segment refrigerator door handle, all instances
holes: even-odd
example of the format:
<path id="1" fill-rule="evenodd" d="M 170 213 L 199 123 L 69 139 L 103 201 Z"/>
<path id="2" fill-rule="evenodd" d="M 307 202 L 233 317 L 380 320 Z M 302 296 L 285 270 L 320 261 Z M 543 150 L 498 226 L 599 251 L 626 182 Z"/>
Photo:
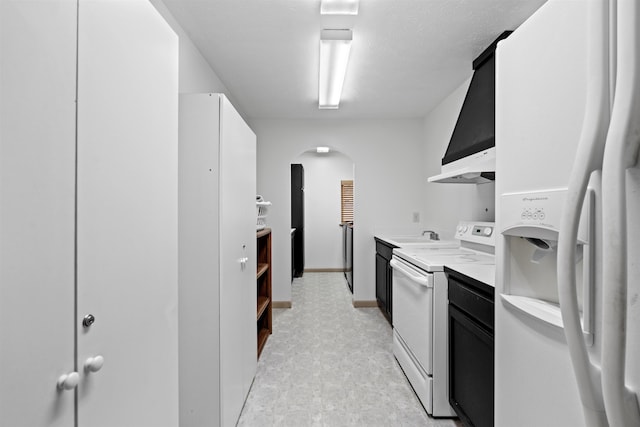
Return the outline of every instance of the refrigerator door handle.
<path id="1" fill-rule="evenodd" d="M 598 242 L 595 233 L 595 204 L 592 189 L 587 190 L 586 194 L 581 192 L 581 188 L 574 188 L 570 185 L 558 241 L 557 271 L 559 296 L 563 327 L 582 402 L 586 425 L 592 427 L 604 427 L 608 425 L 602 393 L 601 378 L 601 370 L 592 363 L 586 347 L 592 345 L 594 340 L 595 323 L 593 317 L 595 306 L 595 278 L 594 269 L 595 247 Z M 588 221 L 588 245 L 583 245 L 584 254 L 583 261 L 583 315 L 581 324 L 576 285 L 576 241 L 583 199 L 588 208 L 584 219 Z M 566 224 L 574 219 L 576 225 Z"/>
<path id="2" fill-rule="evenodd" d="M 585 201 L 588 222 L 587 229 L 588 227 L 589 244 L 582 247 L 583 253 L 583 305 L 582 328 L 585 342 L 588 347 L 593 346 L 595 337 L 595 300 L 596 278 L 595 273 L 596 253 L 596 249 L 598 243 L 596 234 L 595 219 L 596 215 L 595 194 L 594 189 L 588 189 L 586 194 Z"/>
<path id="3" fill-rule="evenodd" d="M 626 377 L 628 264 L 627 230 L 626 177 L 627 169 L 636 165 L 640 146 L 640 56 L 640 6 L 636 0 L 617 0 L 617 64 L 616 87 L 610 125 L 605 148 L 603 167 L 603 227 L 604 231 L 603 260 L 603 310 L 602 377 L 604 401 L 609 421 L 612 426 L 640 426 L 640 410 L 636 392 L 627 388 L 625 381 Z"/>
<path id="4" fill-rule="evenodd" d="M 591 361 L 587 350 L 580 318 L 576 286 L 575 251 L 582 208 L 587 192 L 589 180 L 593 172 L 601 168 L 609 116 L 609 39 L 609 0 L 592 0 L 587 3 L 588 11 L 588 47 L 587 60 L 588 72 L 586 106 L 578 148 L 570 178 L 558 239 L 557 278 L 559 299 L 565 334 L 582 404 L 586 425 L 596 427 L 604 427 L 608 425 L 602 393 L 601 371 Z M 590 308 L 592 304 L 588 298 L 585 302 L 584 325 L 588 330 L 592 318 Z M 589 238 L 589 250 L 586 258 L 592 258 L 594 244 L 599 243 L 592 232 Z M 588 212 L 589 231 L 593 231 L 595 219 L 593 213 Z M 589 273 L 585 283 L 588 292 L 595 275 Z M 585 259 L 584 263 L 591 263 L 592 259 Z M 588 206 L 594 206 L 588 201 Z"/>

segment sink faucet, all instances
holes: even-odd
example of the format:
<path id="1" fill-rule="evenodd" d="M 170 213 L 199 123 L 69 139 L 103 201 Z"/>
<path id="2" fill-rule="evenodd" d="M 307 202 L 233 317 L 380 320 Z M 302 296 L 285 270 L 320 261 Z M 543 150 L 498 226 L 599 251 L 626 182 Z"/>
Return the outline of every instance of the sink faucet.
<path id="1" fill-rule="evenodd" d="M 422 232 L 423 237 L 424 236 L 428 233 L 431 240 L 439 240 L 439 234 L 434 231 L 430 230 L 426 230 Z"/>

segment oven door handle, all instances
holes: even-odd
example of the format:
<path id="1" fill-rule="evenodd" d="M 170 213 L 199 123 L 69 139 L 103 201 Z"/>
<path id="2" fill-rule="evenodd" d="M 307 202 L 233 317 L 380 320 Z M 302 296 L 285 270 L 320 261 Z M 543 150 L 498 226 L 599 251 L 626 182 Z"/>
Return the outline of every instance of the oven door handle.
<path id="1" fill-rule="evenodd" d="M 390 264 L 393 269 L 397 270 L 409 278 L 414 282 L 424 287 L 431 288 L 433 287 L 433 276 L 429 274 L 430 275 L 422 275 L 417 272 L 410 267 L 403 263 L 392 258 Z"/>

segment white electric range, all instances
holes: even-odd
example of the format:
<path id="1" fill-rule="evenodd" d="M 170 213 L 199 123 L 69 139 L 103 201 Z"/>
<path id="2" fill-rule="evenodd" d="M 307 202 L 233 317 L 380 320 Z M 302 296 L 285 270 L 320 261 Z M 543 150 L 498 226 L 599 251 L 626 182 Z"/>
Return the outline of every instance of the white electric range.
<path id="1" fill-rule="evenodd" d="M 460 241 L 460 246 L 455 248 L 411 247 L 394 249 L 391 264 L 393 271 L 393 341 L 394 355 L 427 412 L 434 417 L 451 417 L 456 415 L 449 403 L 448 358 L 448 284 L 444 270 L 445 266 L 489 285 L 494 286 L 495 267 L 493 223 L 462 221 L 456 228 L 455 238 Z"/>

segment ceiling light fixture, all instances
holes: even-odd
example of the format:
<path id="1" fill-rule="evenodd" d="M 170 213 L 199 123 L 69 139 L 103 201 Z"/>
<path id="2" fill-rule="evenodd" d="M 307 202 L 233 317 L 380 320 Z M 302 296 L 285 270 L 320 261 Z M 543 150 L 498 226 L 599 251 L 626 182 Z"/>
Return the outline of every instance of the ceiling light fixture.
<path id="1" fill-rule="evenodd" d="M 325 146 L 319 146 L 316 148 L 316 152 L 319 153 L 328 153 L 330 150 L 330 148 Z"/>
<path id="2" fill-rule="evenodd" d="M 344 81 L 346 73 L 352 38 L 352 30 L 345 29 L 341 30 L 322 30 L 320 44 L 319 92 L 319 109 L 338 109 Z"/>
<path id="3" fill-rule="evenodd" d="M 359 0 L 321 0 L 321 15 L 357 15 L 359 6 Z"/>

